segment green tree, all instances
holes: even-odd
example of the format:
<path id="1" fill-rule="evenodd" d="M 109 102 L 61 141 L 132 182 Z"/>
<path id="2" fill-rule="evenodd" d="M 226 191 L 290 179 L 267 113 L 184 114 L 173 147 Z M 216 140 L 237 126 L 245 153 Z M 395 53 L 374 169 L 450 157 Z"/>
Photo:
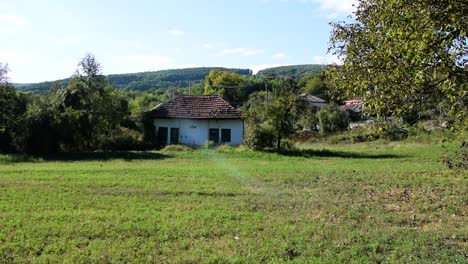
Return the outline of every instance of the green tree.
<path id="1" fill-rule="evenodd" d="M 64 150 L 81 151 L 95 150 L 101 147 L 103 143 L 119 125 L 128 114 L 128 102 L 123 98 L 110 86 L 108 80 L 101 74 L 101 67 L 93 55 L 87 54 L 79 63 L 79 68 L 66 88 L 59 91 L 52 97 L 54 124 L 56 126 Z"/>
<path id="2" fill-rule="evenodd" d="M 301 79 L 298 84 L 302 89 L 303 92 L 313 95 L 328 101 L 330 99 L 329 90 L 329 85 L 325 74 L 321 73 L 323 74 L 315 75 L 307 75 L 302 78 Z"/>
<path id="3" fill-rule="evenodd" d="M 15 144 L 16 138 L 20 137 L 22 120 L 25 112 L 27 99 L 24 94 L 17 93 L 13 85 L 9 83 L 7 74 L 9 70 L 7 64 L 0 64 L 0 151 L 13 151 L 17 150 L 17 146 Z"/>
<path id="4" fill-rule="evenodd" d="M 249 100 L 244 106 L 244 115 L 247 121 L 247 130 L 252 129 L 254 135 L 251 136 L 249 130 L 247 133 L 251 139 L 257 138 L 252 142 L 260 142 L 260 148 L 266 147 L 270 143 L 275 141 L 277 151 L 281 151 L 281 143 L 283 139 L 294 133 L 297 127 L 297 123 L 304 111 L 307 111 L 302 101 L 297 99 L 300 89 L 296 82 L 290 78 L 285 79 L 277 79 L 272 81 L 273 91 L 269 94 L 263 91 L 252 94 Z M 257 137 L 254 136 L 257 132 Z"/>
<path id="5" fill-rule="evenodd" d="M 364 99 L 366 111 L 383 118 L 390 116 L 406 118 L 413 115 L 415 111 L 427 106 L 444 110 L 462 127 L 468 128 L 468 66 L 467 42 L 468 22 L 468 3 L 463 1 L 413 0 L 360 0 L 353 23 L 332 23 L 330 52 L 339 56 L 343 61 L 343 66 L 329 67 L 328 74 L 336 87 L 341 87 L 349 97 L 359 97 Z"/>
<path id="6" fill-rule="evenodd" d="M 324 134 L 328 133 L 333 132 L 343 131 L 347 129 L 349 125 L 349 117 L 347 113 L 342 111 L 338 110 L 337 106 L 333 104 L 330 104 L 321 108 L 317 113 L 317 117 L 320 129 L 320 133 Z"/>
<path id="7" fill-rule="evenodd" d="M 216 94 L 220 96 L 227 101 L 235 105 L 239 105 L 241 102 L 242 89 L 246 86 L 246 79 L 242 76 L 240 74 L 229 72 L 217 70 L 213 70 L 206 76 L 205 83 L 204 94 L 208 95 L 212 94 Z"/>

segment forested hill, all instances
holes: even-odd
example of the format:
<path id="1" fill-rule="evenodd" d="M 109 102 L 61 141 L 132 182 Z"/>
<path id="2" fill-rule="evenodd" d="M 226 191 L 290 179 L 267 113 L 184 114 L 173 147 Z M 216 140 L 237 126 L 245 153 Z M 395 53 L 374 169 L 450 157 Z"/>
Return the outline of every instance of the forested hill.
<path id="1" fill-rule="evenodd" d="M 151 89 L 178 87 L 188 87 L 190 83 L 194 84 L 202 82 L 211 70 L 220 70 L 237 73 L 242 75 L 251 76 L 253 72 L 249 69 L 238 69 L 215 67 L 201 67 L 199 68 L 173 69 L 150 72 L 133 73 L 123 74 L 116 74 L 108 75 L 109 81 L 116 89 L 127 90 L 139 90 L 143 91 Z M 61 80 L 46 82 L 26 84 L 15 84 L 15 87 L 20 91 L 38 93 L 44 93 L 48 91 L 55 85 L 62 86 L 66 86 L 71 78 Z"/>
<path id="2" fill-rule="evenodd" d="M 194 85 L 202 82 L 211 70 L 220 70 L 232 72 L 247 76 L 252 76 L 252 70 L 248 69 L 239 69 L 216 67 L 202 67 L 198 68 L 175 69 L 148 72 L 121 74 L 116 74 L 108 75 L 109 81 L 116 89 L 127 90 L 137 90 L 144 91 L 152 89 L 165 89 L 177 87 L 183 88 L 187 88 L 190 84 Z M 292 66 L 285 66 L 266 69 L 258 72 L 257 75 L 261 78 L 265 76 L 290 77 L 295 79 L 299 79 L 305 75 L 311 74 L 314 75 L 320 73 L 325 67 L 325 65 L 296 65 Z M 63 87 L 67 85 L 70 79 L 66 79 L 46 82 L 25 84 L 14 84 L 19 91 L 37 93 L 46 93 L 54 86 Z"/>
<path id="3" fill-rule="evenodd" d="M 327 65 L 315 64 L 308 64 L 306 65 L 299 65 L 283 66 L 265 69 L 258 72 L 256 76 L 262 77 L 266 76 L 289 77 L 293 78 L 297 80 L 301 78 L 305 75 L 314 75 L 320 73 Z"/>

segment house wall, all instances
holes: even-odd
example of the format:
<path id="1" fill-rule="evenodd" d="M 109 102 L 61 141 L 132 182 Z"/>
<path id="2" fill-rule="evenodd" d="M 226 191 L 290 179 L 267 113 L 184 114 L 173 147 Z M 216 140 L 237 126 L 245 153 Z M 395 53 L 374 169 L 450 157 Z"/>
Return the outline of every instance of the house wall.
<path id="1" fill-rule="evenodd" d="M 239 119 L 227 120 L 208 120 L 186 119 L 154 119 L 155 132 L 156 134 L 159 127 L 168 127 L 168 133 L 167 144 L 169 144 L 170 134 L 170 128 L 179 128 L 179 143 L 187 145 L 202 145 L 209 139 L 209 129 L 213 128 L 222 129 L 231 129 L 231 141 L 230 145 L 239 145 L 243 143 L 243 139 L 244 127 L 243 120 Z"/>

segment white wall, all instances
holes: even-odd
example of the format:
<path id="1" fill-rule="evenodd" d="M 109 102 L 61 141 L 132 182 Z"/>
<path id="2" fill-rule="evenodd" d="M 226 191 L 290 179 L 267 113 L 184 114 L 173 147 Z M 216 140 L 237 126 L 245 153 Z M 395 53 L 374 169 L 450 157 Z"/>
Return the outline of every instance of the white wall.
<path id="1" fill-rule="evenodd" d="M 170 128 L 179 128 L 179 141 L 181 144 L 192 145 L 202 145 L 209 139 L 209 129 L 213 128 L 222 129 L 231 129 L 231 141 L 230 145 L 241 145 L 243 142 L 243 128 L 244 130 L 243 120 L 239 119 L 229 120 L 208 120 L 186 119 L 154 119 L 155 133 L 159 127 L 168 127 L 168 139 L 167 143 L 169 143 L 170 135 Z"/>

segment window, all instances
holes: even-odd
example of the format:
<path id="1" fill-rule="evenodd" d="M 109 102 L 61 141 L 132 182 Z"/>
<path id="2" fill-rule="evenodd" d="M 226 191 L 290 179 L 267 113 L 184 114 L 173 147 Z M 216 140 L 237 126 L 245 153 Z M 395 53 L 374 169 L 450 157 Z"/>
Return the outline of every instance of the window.
<path id="1" fill-rule="evenodd" d="M 211 141 L 215 143 L 215 144 L 219 144 L 219 129 L 209 129 L 209 141 Z"/>
<path id="2" fill-rule="evenodd" d="M 158 129 L 157 138 L 157 142 L 161 145 L 165 145 L 167 144 L 168 132 L 168 128 L 166 127 L 159 127 Z"/>
<path id="3" fill-rule="evenodd" d="M 170 140 L 170 144 L 179 144 L 179 128 L 171 128 Z"/>
<path id="4" fill-rule="evenodd" d="M 231 141 L 231 129 L 221 129 L 221 143 L 230 143 Z"/>

